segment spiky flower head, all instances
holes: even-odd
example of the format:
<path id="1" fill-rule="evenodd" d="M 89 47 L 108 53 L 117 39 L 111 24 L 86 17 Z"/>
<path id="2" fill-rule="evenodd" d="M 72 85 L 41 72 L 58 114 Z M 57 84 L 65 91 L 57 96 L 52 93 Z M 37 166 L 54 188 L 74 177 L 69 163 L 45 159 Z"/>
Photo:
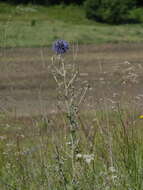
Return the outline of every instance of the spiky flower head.
<path id="1" fill-rule="evenodd" d="M 66 53 L 69 48 L 69 45 L 67 41 L 63 40 L 58 40 L 54 42 L 53 45 L 53 50 L 58 54 L 62 54 Z"/>

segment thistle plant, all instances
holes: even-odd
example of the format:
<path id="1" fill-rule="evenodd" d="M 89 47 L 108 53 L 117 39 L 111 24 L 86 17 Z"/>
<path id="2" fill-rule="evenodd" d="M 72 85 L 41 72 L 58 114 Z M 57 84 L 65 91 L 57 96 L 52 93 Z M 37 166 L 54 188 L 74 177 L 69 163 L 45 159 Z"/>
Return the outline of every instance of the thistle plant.
<path id="1" fill-rule="evenodd" d="M 65 63 L 64 53 L 65 54 L 69 49 L 69 43 L 64 40 L 57 40 L 53 45 L 53 49 L 56 53 L 57 54 L 52 57 L 52 64 L 51 68 L 52 74 L 57 86 L 57 93 L 58 91 L 57 97 L 58 103 L 57 101 L 57 106 L 60 111 L 61 112 L 65 114 L 66 114 L 67 130 L 69 130 L 70 138 L 70 139 L 69 143 L 71 147 L 71 154 L 73 174 L 73 181 L 75 177 L 75 173 L 74 164 L 76 159 L 76 155 L 78 152 L 78 146 L 79 140 L 77 136 L 77 132 L 79 128 L 78 115 L 80 106 L 84 100 L 85 97 L 88 90 L 88 84 L 85 84 L 82 88 L 79 83 L 80 82 L 79 75 L 79 69 L 78 65 L 74 60 L 71 64 Z"/>
<path id="2" fill-rule="evenodd" d="M 69 63 L 65 63 L 64 56 L 64 55 L 67 51 L 69 49 L 69 45 L 66 41 L 62 40 L 57 40 L 53 45 L 53 49 L 56 53 L 56 55 L 52 57 L 52 74 L 56 82 L 58 89 L 58 97 L 57 95 L 58 101 L 58 106 L 62 111 L 66 113 L 69 124 L 70 131 L 73 132 L 79 127 L 78 125 L 78 121 L 77 117 L 79 112 L 80 105 L 81 105 L 84 99 L 88 89 L 88 84 L 85 84 L 84 88 L 78 85 L 79 81 L 79 68 L 77 63 L 73 61 L 73 63 L 67 64 Z"/>

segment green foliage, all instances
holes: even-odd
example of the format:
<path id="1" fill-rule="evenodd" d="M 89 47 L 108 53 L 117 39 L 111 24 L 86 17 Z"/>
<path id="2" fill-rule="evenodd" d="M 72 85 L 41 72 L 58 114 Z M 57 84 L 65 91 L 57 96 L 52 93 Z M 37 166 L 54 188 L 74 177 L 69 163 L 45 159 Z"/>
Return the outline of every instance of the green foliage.
<path id="1" fill-rule="evenodd" d="M 129 19 L 132 20 L 132 21 L 138 23 L 136 22 L 142 23 L 143 21 L 143 8 L 137 8 L 132 10 L 131 10 L 129 14 Z"/>
<path id="2" fill-rule="evenodd" d="M 86 0 L 85 5 L 86 12 L 87 18 L 95 20 L 102 22 L 114 24 L 114 23 L 117 24 L 125 22 L 127 22 L 128 18 L 128 14 L 129 10 L 133 9 L 135 7 L 136 3 L 136 1 L 132 0 L 101 0 Z"/>

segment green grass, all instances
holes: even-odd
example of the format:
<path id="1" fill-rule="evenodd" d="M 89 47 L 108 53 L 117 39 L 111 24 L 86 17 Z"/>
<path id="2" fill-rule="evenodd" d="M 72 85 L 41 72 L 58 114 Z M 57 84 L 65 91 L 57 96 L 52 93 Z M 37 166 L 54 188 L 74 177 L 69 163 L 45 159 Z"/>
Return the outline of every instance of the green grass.
<path id="1" fill-rule="evenodd" d="M 142 42 L 143 32 L 143 24 L 130 24 L 114 26 L 112 25 L 102 24 L 92 21 L 86 19 L 85 14 L 83 7 L 73 6 L 72 5 L 67 7 L 61 6 L 50 7 L 34 6 L 30 5 L 26 6 L 14 6 L 0 3 L 0 47 L 29 47 L 50 46 L 53 41 L 57 39 L 62 38 L 71 42 L 77 42 L 81 44 L 90 44 L 111 43 Z"/>
<path id="2" fill-rule="evenodd" d="M 72 147 L 68 143 L 70 140 L 70 133 L 64 129 L 66 118 L 64 114 L 61 120 L 61 114 L 48 116 L 48 120 L 42 117 L 28 118 L 17 118 L 13 119 L 4 115 L 1 115 L 0 123 L 3 132 L 0 137 L 0 189 L 6 190 L 10 189 L 31 190 L 61 190 L 66 189 L 72 190 L 76 189 L 85 190 L 98 189 L 123 190 L 127 190 L 131 189 L 136 190 L 143 190 L 142 182 L 143 172 L 142 174 L 143 159 L 143 144 L 142 139 L 143 137 L 142 120 L 139 120 L 137 114 L 133 115 L 133 109 L 132 113 L 127 110 L 108 112 L 103 111 L 99 112 L 85 113 L 80 116 L 80 127 L 76 132 L 79 141 L 76 155 L 82 155 L 74 159 L 74 164 L 72 158 Z M 93 158 L 89 164 L 83 156 L 86 155 Z"/>

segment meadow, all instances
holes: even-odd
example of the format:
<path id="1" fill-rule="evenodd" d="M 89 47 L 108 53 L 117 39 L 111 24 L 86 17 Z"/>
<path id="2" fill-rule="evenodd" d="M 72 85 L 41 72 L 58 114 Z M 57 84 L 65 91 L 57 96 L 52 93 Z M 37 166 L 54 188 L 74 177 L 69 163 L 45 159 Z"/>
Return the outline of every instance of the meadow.
<path id="1" fill-rule="evenodd" d="M 59 38 L 63 38 L 70 42 L 77 42 L 81 44 L 87 44 L 116 43 L 135 42 L 139 43 L 142 42 L 143 30 L 143 24 L 135 24 L 113 25 L 102 24 L 92 21 L 86 19 L 84 10 L 82 7 L 74 6 L 70 6 L 66 7 L 61 5 L 61 6 L 50 7 L 34 6 L 30 5 L 26 6 L 18 5 L 20 6 L 15 6 L 4 4 L 0 4 L 0 47 L 29 47 L 50 46 L 53 41 Z"/>
<path id="2" fill-rule="evenodd" d="M 130 25 L 120 25 L 116 26 L 101 24 L 85 19 L 84 11 L 79 7 L 71 6 L 67 7 L 61 6 L 47 8 L 38 6 L 13 6 L 4 4 L 0 4 L 0 47 L 0 125 L 1 129 L 0 136 L 0 189 L 5 190 L 124 190 L 143 190 L 143 184 L 142 180 L 143 176 L 143 114 L 142 110 L 143 96 L 142 84 L 143 80 L 143 64 L 142 24 Z M 70 49 L 64 56 L 56 56 L 51 47 L 52 43 L 59 38 L 63 38 L 70 43 Z"/>

